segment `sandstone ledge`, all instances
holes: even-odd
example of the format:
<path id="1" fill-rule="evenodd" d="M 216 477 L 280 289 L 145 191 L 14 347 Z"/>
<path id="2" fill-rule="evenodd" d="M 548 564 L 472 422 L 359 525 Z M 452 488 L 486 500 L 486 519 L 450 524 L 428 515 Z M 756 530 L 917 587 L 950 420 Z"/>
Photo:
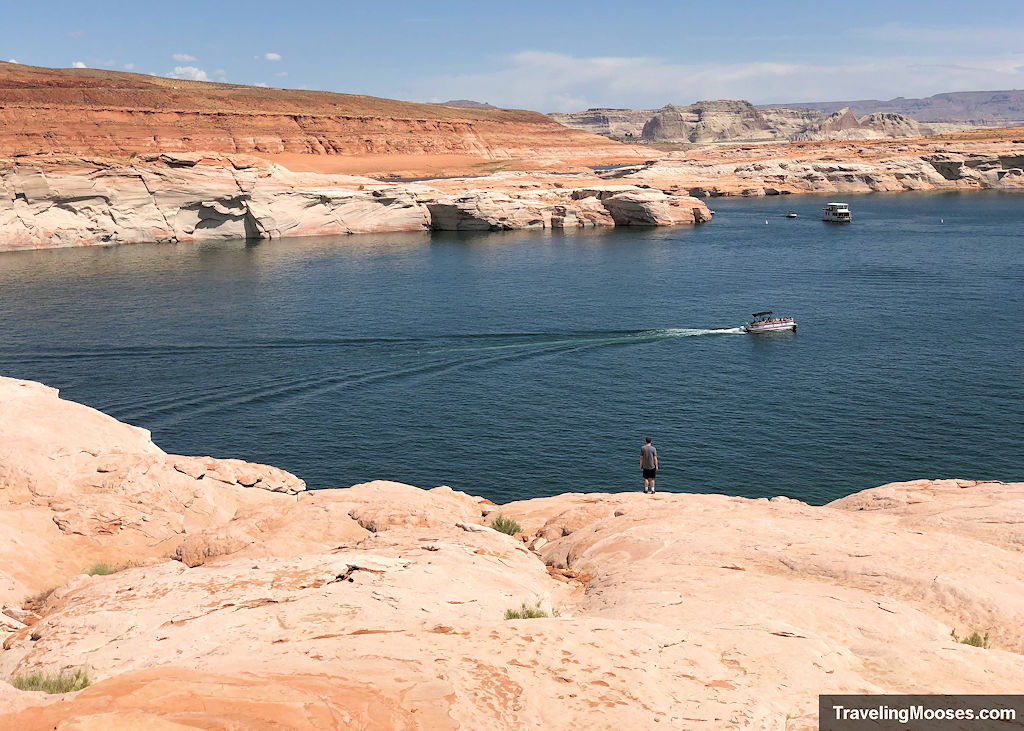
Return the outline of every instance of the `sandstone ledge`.
<path id="1" fill-rule="evenodd" d="M 490 179 L 466 178 L 446 182 L 447 192 L 419 183 L 388 183 L 362 177 L 293 172 L 259 158 L 202 153 L 140 155 L 128 161 L 29 156 L 0 161 L 0 251 L 141 242 L 181 242 L 229 238 L 269 238 L 433 230 L 483 230 L 631 225 L 656 226 L 703 223 L 712 217 L 704 203 L 689 196 L 657 189 L 649 185 L 607 185 L 590 175 L 547 177 L 545 184 L 521 185 L 517 176 L 499 175 Z M 589 186 L 584 194 L 572 183 Z"/>
<path id="2" fill-rule="evenodd" d="M 306 493 L 299 479 L 269 467 L 235 461 L 167 456 L 141 430 L 69 401 L 39 384 L 0 377 L 0 600 L 0 677 L 37 669 L 86 668 L 96 684 L 76 694 L 51 698 L 0 684 L 0 728 L 540 728 L 814 728 L 818 692 L 1016 693 L 1024 682 L 1024 484 L 929 479 L 886 485 L 819 507 L 784 498 L 751 500 L 718 495 L 569 494 L 499 505 L 442 487 L 429 490 L 383 482 Z M 524 534 L 512 538 L 485 527 L 498 513 L 521 523 Z M 548 619 L 504 620 L 504 611 L 525 604 L 548 610 Z M 85 576 L 82 571 L 97 560 L 135 564 L 108 576 Z M 990 650 L 957 644 L 949 634 L 989 633 Z"/>

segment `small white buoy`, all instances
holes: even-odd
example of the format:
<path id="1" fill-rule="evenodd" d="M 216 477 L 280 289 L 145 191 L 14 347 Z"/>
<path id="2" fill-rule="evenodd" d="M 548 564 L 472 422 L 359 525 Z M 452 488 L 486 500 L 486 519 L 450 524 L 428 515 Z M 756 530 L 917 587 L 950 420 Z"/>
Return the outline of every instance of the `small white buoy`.
<path id="1" fill-rule="evenodd" d="M 944 221 L 941 217 L 940 220 L 940 224 L 944 223 Z"/>
<path id="2" fill-rule="evenodd" d="M 768 223 L 768 219 L 767 220 L 766 218 L 765 223 L 767 226 L 769 222 Z"/>

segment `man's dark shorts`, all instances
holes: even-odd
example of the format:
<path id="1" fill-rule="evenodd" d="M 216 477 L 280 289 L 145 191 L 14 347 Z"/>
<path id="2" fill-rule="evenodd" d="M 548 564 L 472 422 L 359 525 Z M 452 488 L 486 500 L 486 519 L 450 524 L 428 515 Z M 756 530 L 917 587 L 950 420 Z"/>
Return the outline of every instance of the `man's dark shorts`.
<path id="1" fill-rule="evenodd" d="M 655 469 L 643 469 L 643 479 L 655 479 L 657 471 L 656 467 Z"/>

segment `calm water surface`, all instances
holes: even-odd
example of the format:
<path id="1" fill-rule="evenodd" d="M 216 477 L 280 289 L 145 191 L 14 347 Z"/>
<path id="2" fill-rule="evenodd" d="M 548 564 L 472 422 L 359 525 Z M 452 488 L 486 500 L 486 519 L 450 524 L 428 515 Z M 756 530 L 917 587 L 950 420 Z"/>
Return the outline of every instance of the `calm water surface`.
<path id="1" fill-rule="evenodd" d="M 169 452 L 245 458 L 290 469 L 314 487 L 344 486 L 379 477 L 427 487 L 443 484 L 501 501 L 571 491 L 639 490 L 638 450 L 645 435 L 652 435 L 661 459 L 659 489 L 767 496 L 782 494 L 818 503 L 889 481 L 926 477 L 1024 479 L 1024 197 L 989 195 L 852 196 L 853 225 L 837 227 L 817 220 L 822 198 L 714 200 L 715 221 L 704 227 L 576 233 L 429 234 L 133 246 L 0 255 L 0 374 L 48 382 L 71 398 L 143 427 Z M 797 334 L 745 336 L 734 329 L 761 308 L 791 314 L 800 322 Z"/>

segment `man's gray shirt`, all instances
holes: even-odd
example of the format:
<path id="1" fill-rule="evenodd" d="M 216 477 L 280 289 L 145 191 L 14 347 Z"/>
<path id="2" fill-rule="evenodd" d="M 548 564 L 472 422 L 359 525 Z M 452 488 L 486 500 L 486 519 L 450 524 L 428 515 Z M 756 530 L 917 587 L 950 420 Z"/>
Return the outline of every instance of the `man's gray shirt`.
<path id="1" fill-rule="evenodd" d="M 652 469 L 656 469 L 656 462 L 657 452 L 655 448 L 652 444 L 645 444 L 641 449 L 642 469 L 648 470 Z"/>

